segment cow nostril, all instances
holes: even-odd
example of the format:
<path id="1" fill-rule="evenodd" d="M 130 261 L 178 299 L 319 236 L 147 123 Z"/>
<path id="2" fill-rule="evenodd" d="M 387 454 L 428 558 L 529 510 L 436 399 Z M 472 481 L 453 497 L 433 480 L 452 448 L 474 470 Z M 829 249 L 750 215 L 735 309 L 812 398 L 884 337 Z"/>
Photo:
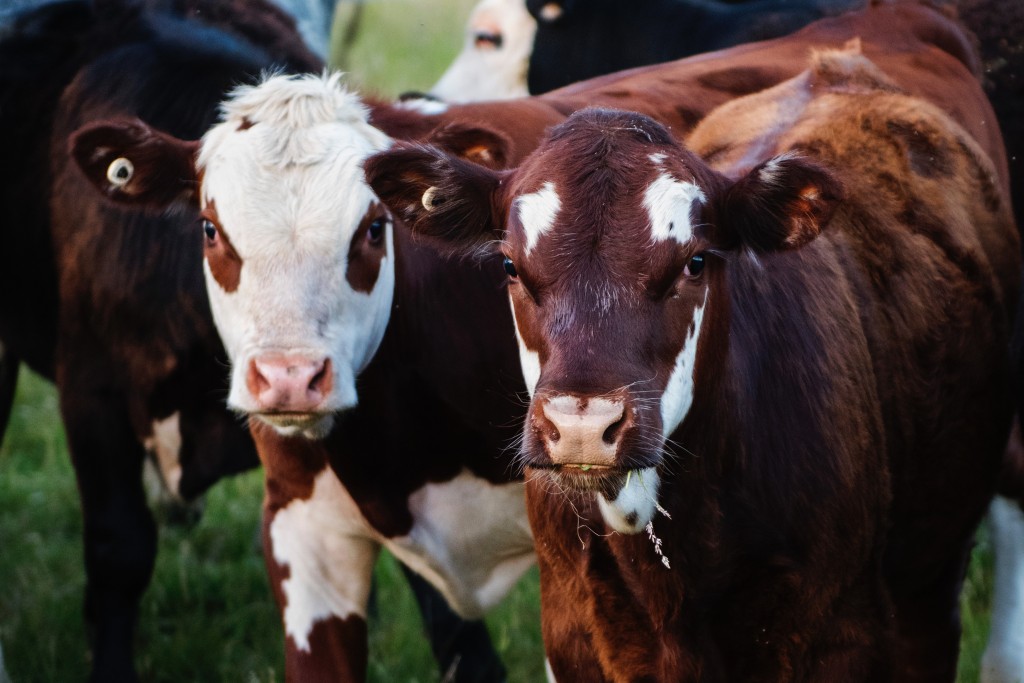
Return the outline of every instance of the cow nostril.
<path id="1" fill-rule="evenodd" d="M 326 359 L 322 364 L 320 368 L 311 379 L 308 386 L 310 391 L 320 393 L 325 393 L 330 383 L 331 363 L 330 359 Z"/>
<path id="2" fill-rule="evenodd" d="M 250 362 L 248 377 L 248 383 L 251 393 L 258 396 L 270 388 L 270 382 L 261 371 L 257 362 L 254 360 Z"/>
<path id="3" fill-rule="evenodd" d="M 622 417 L 607 427 L 603 433 L 602 437 L 604 442 L 610 445 L 614 445 L 620 437 L 626 422 L 626 418 L 624 414 Z"/>

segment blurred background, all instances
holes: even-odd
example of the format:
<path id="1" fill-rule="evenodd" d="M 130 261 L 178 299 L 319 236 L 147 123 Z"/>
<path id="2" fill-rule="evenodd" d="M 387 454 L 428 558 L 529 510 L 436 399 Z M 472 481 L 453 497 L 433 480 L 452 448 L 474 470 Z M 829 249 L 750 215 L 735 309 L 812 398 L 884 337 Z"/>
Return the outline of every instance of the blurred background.
<path id="1" fill-rule="evenodd" d="M 282 628 L 269 591 L 257 540 L 263 476 L 257 471 L 219 483 L 207 496 L 204 514 L 194 526 L 162 524 L 155 576 L 142 602 L 136 647 L 139 675 L 145 681 L 283 681 Z M 78 496 L 59 418 L 57 396 L 49 384 L 23 369 L 10 426 L 0 453 L 0 640 L 13 683 L 80 681 L 86 677 L 89 658 L 82 615 L 84 576 Z M 348 73 L 347 82 L 364 92 L 387 96 L 431 87 L 461 48 L 463 26 L 475 0 L 370 0 L 360 8 L 343 1 L 336 16 L 330 53 L 332 65 Z M 370 682 L 414 682 L 440 681 L 412 596 L 393 558 L 384 553 L 376 574 L 376 610 L 370 613 Z M 494 643 L 506 664 L 511 682 L 544 680 L 536 568 L 487 620 Z M 992 557 L 982 528 L 962 598 L 964 630 L 959 682 L 972 683 L 978 679 L 978 663 L 987 637 Z"/>

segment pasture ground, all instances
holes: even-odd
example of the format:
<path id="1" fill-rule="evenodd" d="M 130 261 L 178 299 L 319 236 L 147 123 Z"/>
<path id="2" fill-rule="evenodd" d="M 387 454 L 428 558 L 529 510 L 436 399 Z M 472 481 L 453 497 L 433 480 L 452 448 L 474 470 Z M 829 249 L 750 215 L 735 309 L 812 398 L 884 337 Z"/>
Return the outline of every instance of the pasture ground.
<path id="1" fill-rule="evenodd" d="M 240 681 L 258 683 L 283 680 L 282 633 L 267 584 L 257 541 L 262 484 L 261 473 L 255 472 L 219 483 L 208 495 L 203 519 L 191 528 L 162 526 L 156 572 L 141 607 L 136 663 L 145 681 Z M 53 390 L 46 382 L 23 370 L 10 427 L 0 451 L 0 640 L 13 683 L 83 681 L 89 664 L 81 612 L 84 579 L 78 498 Z M 344 67 L 352 72 L 351 81 L 385 95 L 430 87 L 460 47 L 461 26 L 474 0 L 380 0 L 367 4 L 361 33 Z M 377 609 L 370 622 L 371 639 L 369 677 L 370 681 L 415 683 L 439 680 L 413 600 L 394 559 L 384 555 L 376 571 Z M 492 637 L 508 668 L 512 683 L 544 681 L 539 621 L 537 574 L 533 569 L 488 621 Z M 962 598 L 964 626 L 959 682 L 977 681 L 979 661 L 988 630 L 992 558 L 982 529 Z"/>

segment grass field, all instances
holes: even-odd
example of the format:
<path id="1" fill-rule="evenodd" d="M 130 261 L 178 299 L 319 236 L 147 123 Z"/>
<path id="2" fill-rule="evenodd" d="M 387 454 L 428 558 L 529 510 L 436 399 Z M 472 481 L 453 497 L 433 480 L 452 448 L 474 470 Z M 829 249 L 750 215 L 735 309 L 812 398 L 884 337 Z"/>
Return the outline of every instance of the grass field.
<path id="1" fill-rule="evenodd" d="M 282 681 L 281 629 L 270 595 L 256 541 L 262 481 L 256 472 L 220 483 L 208 496 L 204 518 L 193 528 L 163 527 L 155 576 L 142 604 L 137 645 L 137 664 L 144 681 Z M 81 609 L 83 584 L 81 524 L 75 486 L 52 387 L 23 371 L 11 426 L 0 452 L 0 639 L 14 683 L 82 681 L 89 666 Z M 459 47 L 459 28 L 473 0 L 381 0 L 368 5 L 363 31 L 346 65 L 356 82 L 386 95 L 430 86 Z M 413 600 L 393 559 L 384 556 L 377 571 L 377 615 L 372 617 L 370 680 L 384 682 L 436 681 L 439 677 L 422 634 Z M 537 578 L 534 570 L 488 620 L 491 634 L 508 667 L 512 682 L 543 680 L 542 653 L 538 627 Z M 983 538 L 972 565 L 963 598 L 965 631 L 960 681 L 977 681 L 977 664 L 988 629 L 991 558 Z"/>

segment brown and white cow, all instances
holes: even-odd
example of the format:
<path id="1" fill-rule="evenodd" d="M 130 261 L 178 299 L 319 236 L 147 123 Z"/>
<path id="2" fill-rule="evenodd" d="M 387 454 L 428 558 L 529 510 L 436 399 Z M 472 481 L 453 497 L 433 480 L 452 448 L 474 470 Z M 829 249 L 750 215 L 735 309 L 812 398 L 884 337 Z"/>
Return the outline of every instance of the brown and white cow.
<path id="1" fill-rule="evenodd" d="M 435 585 L 459 614 L 475 619 L 499 601 L 535 559 L 512 445 L 521 422 L 523 387 L 499 270 L 446 262 L 436 251 L 413 243 L 408 231 L 396 230 L 391 216 L 363 180 L 362 161 L 392 141 L 368 122 L 369 109 L 334 76 L 271 77 L 257 87 L 240 87 L 223 106 L 223 119 L 199 143 L 181 141 L 136 122 L 93 125 L 77 133 L 74 153 L 89 177 L 118 201 L 161 205 L 182 198 L 200 203 L 205 244 L 205 269 L 212 312 L 232 363 L 229 407 L 248 417 L 266 475 L 264 534 L 267 566 L 284 621 L 288 680 L 363 680 L 366 669 L 366 608 L 373 566 L 382 546 Z M 481 675 L 463 662 L 460 681 Z M 548 109 L 535 134 L 559 116 Z M 130 169 L 120 182 L 112 182 L 120 168 Z"/>
<path id="2" fill-rule="evenodd" d="M 357 175 L 336 167 L 334 183 L 317 194 L 306 187 L 325 187 L 319 167 L 343 156 L 355 163 L 395 138 L 432 140 L 465 156 L 499 166 L 516 163 L 538 143 L 546 126 L 588 102 L 633 102 L 683 132 L 714 105 L 775 83 L 804 69 L 808 47 L 864 36 L 864 51 L 887 66 L 916 68 L 903 85 L 970 121 L 979 110 L 948 89 L 949 76 L 969 77 L 970 47 L 953 22 L 922 7 L 883 7 L 861 15 L 819 24 L 790 38 L 604 79 L 550 96 L 503 103 L 454 106 L 418 102 L 372 106 L 368 120 L 391 137 L 387 140 L 370 130 L 356 100 L 327 79 L 318 83 L 324 97 L 307 97 L 318 85 L 310 80 L 291 82 L 299 96 L 284 123 L 275 120 L 274 97 L 260 103 L 256 90 L 241 93 L 252 109 L 230 105 L 220 134 L 221 152 L 204 145 L 203 193 L 207 198 L 207 261 L 214 306 L 237 312 L 243 331 L 227 333 L 240 399 L 264 400 L 265 419 L 291 436 L 254 422 L 268 477 L 268 534 L 273 538 L 273 515 L 283 510 L 281 529 L 303 517 L 315 521 L 299 545 L 309 553 L 300 558 L 291 544 L 269 562 L 289 624 L 289 666 L 294 675 L 322 669 L 323 661 L 360 671 L 361 606 L 370 559 L 383 542 L 435 581 L 480 581 L 468 573 L 436 571 L 455 568 L 444 543 L 413 538 L 431 526 L 441 536 L 432 505 L 444 498 L 420 495 L 427 491 L 487 491 L 478 478 L 464 478 L 462 488 L 443 484 L 466 468 L 493 482 L 516 478 L 505 447 L 514 439 L 523 408 L 508 402 L 521 381 L 498 257 L 475 264 L 443 262 L 433 250 L 412 241 L 400 222 L 392 225 Z M 160 163 L 186 174 L 197 147 L 148 132 L 135 136 L 133 124 L 109 124 L 79 135 L 79 158 L 96 185 L 117 201 L 145 201 L 195 195 L 195 185 L 158 172 Z M 361 310 L 366 318 L 357 330 L 336 332 L 337 356 L 353 365 L 339 370 L 333 344 L 317 347 L 333 320 Z M 340 394 L 368 355 L 374 356 L 355 382 L 358 405 L 335 416 Z M 364 305 L 369 297 L 382 304 L 391 299 L 390 319 L 374 355 L 376 310 Z M 119 187 L 106 174 L 122 153 L 135 159 L 132 177 Z M 274 355 L 258 358 L 243 329 L 267 323 L 260 335 Z M 330 561 L 345 546 L 335 535 L 355 544 L 347 576 Z M 488 526 L 468 495 L 453 513 Z M 511 536 L 488 539 L 520 553 L 523 531 L 510 524 Z M 309 331 L 297 334 L 271 324 L 275 311 Z M 522 504 L 510 495 L 495 515 L 515 518 Z M 393 267 L 395 294 L 373 293 Z M 334 220 L 334 245 L 322 240 L 326 220 Z M 293 164 L 254 163 L 291 153 Z M 263 272 L 280 292 L 259 290 Z M 316 300 L 321 292 L 353 298 L 345 301 Z M 477 559 L 497 550 L 497 544 L 475 548 Z M 205 187 L 227 187 L 228 203 Z M 283 81 L 272 79 L 265 93 L 285 89 Z M 488 122 L 497 129 L 481 134 L 470 128 Z M 457 604 L 464 599 L 450 582 L 447 589 Z M 984 135 L 988 128 L 975 121 L 971 134 Z M 326 475 L 328 460 L 343 488 Z M 322 263 L 327 249 L 333 256 L 333 270 Z M 210 179 L 215 165 L 228 180 Z M 139 146 L 157 155 L 136 158 Z M 299 304 L 312 314 L 300 321 Z M 344 584 L 338 592 L 323 587 Z"/>
<path id="3" fill-rule="evenodd" d="M 541 566 L 543 630 L 552 670 L 559 680 L 686 680 L 803 681 L 954 680 L 958 645 L 957 598 L 974 531 L 993 493 L 1012 410 L 1007 391 L 1008 337 L 1020 272 L 1019 244 L 1001 169 L 972 135 L 933 103 L 907 94 L 853 46 L 816 55 L 809 70 L 771 89 L 724 105 L 700 124 L 683 148 L 665 128 L 641 114 L 596 109 L 574 114 L 513 172 L 491 172 L 427 146 L 403 146 L 370 159 L 366 175 L 380 198 L 415 231 L 474 248 L 497 242 L 503 255 L 531 402 L 522 442 L 530 516 Z M 988 108 L 977 82 L 965 74 L 948 86 L 964 106 Z"/>

